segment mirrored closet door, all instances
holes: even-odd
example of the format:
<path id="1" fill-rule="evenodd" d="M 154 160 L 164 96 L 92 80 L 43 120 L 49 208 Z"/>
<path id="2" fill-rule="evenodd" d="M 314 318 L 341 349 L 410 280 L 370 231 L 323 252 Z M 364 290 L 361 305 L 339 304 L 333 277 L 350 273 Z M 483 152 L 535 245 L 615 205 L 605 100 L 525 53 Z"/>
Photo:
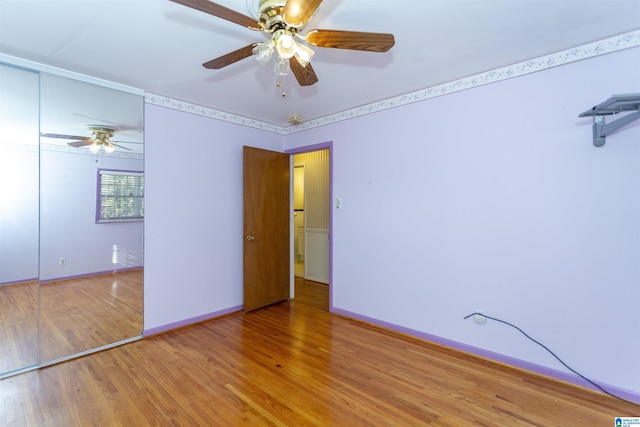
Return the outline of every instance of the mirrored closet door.
<path id="1" fill-rule="evenodd" d="M 142 327 L 142 290 L 144 190 L 143 167 L 143 100 L 141 96 L 51 74 L 41 73 L 40 88 L 40 133 L 40 363 L 44 364 L 141 335 Z"/>
<path id="2" fill-rule="evenodd" d="M 38 312 L 39 230 L 39 135 L 38 131 L 39 107 L 38 73 L 0 64 L 0 374 L 18 370 L 37 364 Z"/>
<path id="3" fill-rule="evenodd" d="M 1 64 L 0 95 L 0 180 L 0 305 L 0 376 L 34 366 L 43 366 L 140 337 L 142 331 L 144 180 L 143 157 L 143 95 L 43 72 L 35 72 Z"/>

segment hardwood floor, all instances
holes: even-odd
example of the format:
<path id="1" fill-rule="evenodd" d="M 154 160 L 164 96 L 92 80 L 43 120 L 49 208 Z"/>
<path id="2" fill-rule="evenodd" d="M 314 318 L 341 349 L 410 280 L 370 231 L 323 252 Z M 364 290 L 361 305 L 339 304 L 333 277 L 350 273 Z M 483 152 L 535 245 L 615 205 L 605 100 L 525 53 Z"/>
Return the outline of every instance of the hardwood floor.
<path id="1" fill-rule="evenodd" d="M 246 314 L 238 313 L 170 332 L 0 381 L 0 425 L 7 426 L 312 426 L 418 426 L 614 426 L 614 417 L 640 415 L 640 407 L 584 389 L 524 372 L 333 314 L 318 308 L 319 300 L 304 295 L 306 289 L 318 296 L 328 289 L 325 285 L 297 281 L 296 300 L 282 303 Z"/>
<path id="2" fill-rule="evenodd" d="M 312 306 L 324 311 L 329 311 L 329 286 L 321 283 L 306 280 L 300 277 L 295 277 L 295 304 L 303 304 Z"/>

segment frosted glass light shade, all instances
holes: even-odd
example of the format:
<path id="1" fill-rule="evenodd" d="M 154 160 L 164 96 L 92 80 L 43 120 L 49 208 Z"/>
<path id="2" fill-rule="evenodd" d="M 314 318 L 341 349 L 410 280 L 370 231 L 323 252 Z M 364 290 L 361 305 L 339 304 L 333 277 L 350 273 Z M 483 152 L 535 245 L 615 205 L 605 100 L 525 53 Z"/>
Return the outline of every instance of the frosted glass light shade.
<path id="1" fill-rule="evenodd" d="M 274 43 L 271 41 L 261 43 L 257 44 L 252 50 L 254 56 L 262 65 L 266 65 L 271 58 L 275 50 Z"/>
<path id="2" fill-rule="evenodd" d="M 288 74 L 289 70 L 289 59 L 284 57 L 278 56 L 275 62 L 275 65 L 274 70 L 278 75 L 282 75 L 283 76 Z"/>
<path id="3" fill-rule="evenodd" d="M 302 44 L 297 44 L 297 48 L 296 51 L 295 56 L 299 63 L 305 68 L 311 60 L 314 54 L 313 50 L 307 46 Z"/>

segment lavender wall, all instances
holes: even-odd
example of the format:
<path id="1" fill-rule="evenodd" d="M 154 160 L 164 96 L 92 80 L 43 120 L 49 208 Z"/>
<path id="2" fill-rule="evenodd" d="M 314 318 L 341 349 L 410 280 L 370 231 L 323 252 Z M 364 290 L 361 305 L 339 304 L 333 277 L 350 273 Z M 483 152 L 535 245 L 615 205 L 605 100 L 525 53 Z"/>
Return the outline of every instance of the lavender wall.
<path id="1" fill-rule="evenodd" d="M 284 137 L 279 135 L 153 105 L 145 104 L 145 178 L 146 182 L 145 255 L 145 310 L 144 329 L 147 334 L 240 309 L 242 305 L 242 247 L 243 243 L 242 194 L 242 146 L 246 145 L 279 151 L 284 150 Z"/>
<path id="2" fill-rule="evenodd" d="M 369 319 L 503 357 L 561 371 L 565 370 L 553 357 L 513 329 L 493 321 L 481 326 L 462 318 L 477 309 L 517 325 L 555 351 L 569 365 L 590 378 L 640 398 L 640 318 L 638 314 L 640 288 L 640 122 L 636 122 L 608 137 L 605 147 L 594 148 L 591 137 L 591 119 L 580 119 L 577 115 L 614 94 L 639 92 L 640 48 L 635 48 L 313 129 L 287 136 L 287 149 L 333 140 L 333 196 L 342 198 L 342 207 L 333 214 L 333 304 L 336 311 Z"/>

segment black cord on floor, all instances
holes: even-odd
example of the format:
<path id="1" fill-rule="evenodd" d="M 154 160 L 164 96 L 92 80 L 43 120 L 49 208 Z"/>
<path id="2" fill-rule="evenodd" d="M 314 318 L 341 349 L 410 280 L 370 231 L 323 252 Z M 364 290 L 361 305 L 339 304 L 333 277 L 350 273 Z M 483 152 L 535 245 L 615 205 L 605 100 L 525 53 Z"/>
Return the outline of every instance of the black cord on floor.
<path id="1" fill-rule="evenodd" d="M 636 405 L 639 404 L 615 395 L 605 389 L 593 381 L 578 372 L 569 366 L 562 360 L 552 351 L 547 347 L 538 341 L 534 339 L 518 327 L 508 322 L 487 315 L 479 312 L 474 312 L 464 317 L 464 321 L 465 320 L 475 315 L 479 315 L 492 320 L 505 324 L 514 328 L 520 332 L 526 337 L 543 348 L 559 361 L 563 365 L 572 372 L 580 377 L 597 388 L 604 393 L 619 400 Z"/>

